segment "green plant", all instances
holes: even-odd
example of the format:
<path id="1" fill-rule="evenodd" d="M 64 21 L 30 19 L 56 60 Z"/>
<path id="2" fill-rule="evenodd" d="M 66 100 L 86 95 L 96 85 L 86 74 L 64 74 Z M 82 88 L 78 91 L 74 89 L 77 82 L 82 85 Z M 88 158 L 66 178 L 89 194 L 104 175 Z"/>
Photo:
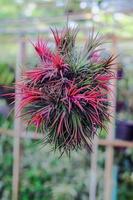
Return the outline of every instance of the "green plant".
<path id="1" fill-rule="evenodd" d="M 8 64 L 4 63 L 0 63 L 0 84 L 3 85 L 11 85 L 9 84 L 13 83 L 14 79 L 14 73 L 11 69 Z"/>
<path id="2" fill-rule="evenodd" d="M 118 199 L 123 200 L 132 200 L 133 198 L 133 189 L 132 191 L 133 185 L 133 154 L 133 150 L 131 149 L 125 149 L 127 150 L 123 153 L 125 154 L 116 151 L 115 154 L 117 158 L 115 161 L 117 163 L 119 171 L 118 169 Z"/>
<path id="3" fill-rule="evenodd" d="M 22 111 L 21 117 L 25 119 L 27 127 L 34 125 L 37 133 L 38 130 L 44 134 L 44 143 L 50 143 L 51 147 L 54 151 L 59 150 L 62 156 L 64 152 L 69 155 L 71 150 L 77 150 L 85 147 L 91 152 L 92 143 L 94 136 L 97 132 L 105 127 L 105 121 L 109 121 L 110 117 L 110 113 L 107 111 L 110 104 L 110 99 L 106 96 L 111 93 L 110 86 L 110 80 L 115 79 L 115 75 L 111 67 L 115 58 L 111 55 L 104 57 L 101 56 L 101 51 L 100 47 L 103 43 L 103 38 L 96 34 L 92 31 L 89 35 L 89 38 L 82 48 L 77 47 L 76 43 L 77 29 L 66 26 L 61 32 L 51 29 L 54 39 L 55 45 L 55 49 L 50 49 L 45 41 L 39 38 L 37 42 L 33 45 L 36 52 L 40 59 L 40 61 L 35 68 L 23 70 L 20 82 L 16 83 L 17 92 L 15 93 L 16 97 L 22 96 L 18 109 Z"/>

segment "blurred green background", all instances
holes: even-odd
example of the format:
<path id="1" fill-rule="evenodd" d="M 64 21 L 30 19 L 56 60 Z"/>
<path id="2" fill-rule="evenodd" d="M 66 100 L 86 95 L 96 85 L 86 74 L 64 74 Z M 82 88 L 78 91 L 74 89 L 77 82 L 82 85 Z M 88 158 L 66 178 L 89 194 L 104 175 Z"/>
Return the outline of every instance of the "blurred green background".
<path id="1" fill-rule="evenodd" d="M 116 138 L 124 140 L 133 141 L 133 65 L 133 39 L 133 0 L 127 0 L 53 0 L 0 0 L 0 95 L 12 90 L 3 87 L 3 85 L 12 86 L 15 80 L 15 72 L 20 40 L 20 35 L 24 35 L 26 42 L 26 60 L 25 67 L 33 66 L 37 61 L 30 40 L 35 41 L 40 34 L 52 44 L 53 42 L 49 27 L 51 26 L 61 28 L 66 24 L 67 16 L 69 16 L 69 26 L 79 26 L 80 30 L 77 41 L 79 45 L 87 38 L 90 28 L 95 27 L 95 29 L 109 38 L 113 34 L 117 38 L 116 46 L 116 50 L 118 57 L 118 77 L 117 86 L 116 117 Z M 29 139 L 22 139 L 22 155 L 21 163 L 20 200 L 89 200 L 90 172 L 90 156 L 85 150 L 72 153 L 70 158 L 64 155 L 61 159 L 58 159 L 59 155 L 51 152 L 49 146 L 41 148 L 37 145 L 37 141 Z M 123 148 L 115 148 L 114 157 L 114 166 L 117 172 L 115 176 L 115 194 L 111 200 L 133 200 L 133 149 Z M 0 136 L 0 200 L 10 200 L 12 190 L 13 138 L 5 134 L 4 131 L 0 131 L 2 134 Z M 11 98 L 0 98 L 0 126 L 1 130 L 10 129 L 14 129 L 14 116 L 12 111 Z M 103 178 L 104 174 L 105 160 L 105 147 L 99 147 L 98 152 L 98 169 L 96 200 L 103 200 L 104 182 Z M 109 43 L 104 46 L 111 52 L 112 45 L 110 38 Z M 106 138 L 106 133 L 102 132 L 99 137 Z"/>

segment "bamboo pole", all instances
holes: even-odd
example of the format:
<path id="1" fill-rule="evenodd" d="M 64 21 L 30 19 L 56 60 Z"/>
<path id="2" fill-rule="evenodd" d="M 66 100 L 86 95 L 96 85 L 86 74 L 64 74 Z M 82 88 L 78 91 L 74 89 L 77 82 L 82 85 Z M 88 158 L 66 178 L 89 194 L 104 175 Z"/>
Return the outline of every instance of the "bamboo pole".
<path id="1" fill-rule="evenodd" d="M 104 200 L 111 200 L 112 198 L 112 190 L 113 184 L 112 175 L 113 163 L 114 151 L 112 146 L 107 146 L 106 150 L 105 165 L 104 183 Z M 116 86 L 117 82 L 115 78 L 113 81 L 112 79 L 111 85 L 110 87 L 113 92 L 112 100 L 112 104 L 109 111 L 112 116 L 110 120 L 109 127 L 109 131 L 107 139 L 109 140 L 113 140 L 115 136 L 115 119 L 116 113 L 115 109 L 116 101 Z M 116 55 L 116 39 L 114 36 L 112 39 L 112 54 L 115 55 Z M 115 68 L 114 71 L 115 75 L 116 74 L 116 70 Z M 114 69 L 114 65 L 113 67 Z M 116 65 L 115 67 L 116 69 Z"/>
<path id="2" fill-rule="evenodd" d="M 112 140 L 104 139 L 106 140 L 102 139 L 101 139 L 98 141 L 98 145 L 103 146 L 119 147 L 122 147 L 133 148 L 133 140 L 132 142 L 128 141 L 118 140 L 120 139 Z"/>
<path id="3" fill-rule="evenodd" d="M 118 147 L 133 148 L 133 141 L 128 141 L 117 139 L 110 140 L 108 139 L 98 139 L 97 142 L 98 146 L 107 146 Z M 31 139 L 35 140 L 38 140 L 43 139 L 44 136 L 40 133 L 39 133 L 35 135 L 35 133 L 33 132 L 23 132 L 20 135 L 19 134 L 20 138 L 24 139 L 28 139 L 26 138 L 33 140 Z M 5 128 L 0 128 L 0 134 L 3 135 L 1 134 L 5 135 L 6 134 L 8 136 L 13 137 L 15 136 L 14 131 L 15 130 L 3 129 Z M 94 150 L 93 151 L 94 153 Z"/>
<path id="4" fill-rule="evenodd" d="M 13 153 L 13 172 L 12 189 L 12 200 L 18 200 L 19 198 L 19 185 L 20 179 L 19 181 L 20 169 L 20 153 L 21 155 L 20 134 L 22 133 L 23 129 L 21 119 L 17 117 L 17 118 L 15 117 L 15 129 L 14 136 Z M 18 54 L 16 66 L 16 80 L 17 82 L 20 78 L 21 71 L 20 66 L 22 66 L 24 64 L 25 58 L 25 47 L 26 49 L 24 37 L 23 35 L 20 35 L 20 41 Z M 17 108 L 18 108 L 19 104 L 20 106 L 21 97 L 17 97 L 15 100 L 15 116 L 18 115 L 20 114 Z M 17 92 L 17 87 L 16 90 Z"/>
<path id="5" fill-rule="evenodd" d="M 97 178 L 97 164 L 98 148 L 98 138 L 99 137 L 95 136 L 94 141 L 93 152 L 91 154 L 91 166 L 90 181 L 89 196 L 89 200 L 96 200 L 96 194 Z"/>

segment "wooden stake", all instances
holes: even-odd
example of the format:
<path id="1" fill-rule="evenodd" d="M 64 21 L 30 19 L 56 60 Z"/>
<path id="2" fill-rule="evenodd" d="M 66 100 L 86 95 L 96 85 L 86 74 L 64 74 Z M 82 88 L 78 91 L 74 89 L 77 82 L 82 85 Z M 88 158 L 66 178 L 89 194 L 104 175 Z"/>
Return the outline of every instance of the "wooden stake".
<path id="1" fill-rule="evenodd" d="M 89 195 L 89 200 L 96 200 L 96 194 L 97 178 L 97 162 L 98 146 L 98 136 L 95 136 L 94 141 L 93 152 L 91 154 L 91 167 L 90 182 L 90 186 L 89 190 L 90 188 Z"/>
<path id="2" fill-rule="evenodd" d="M 105 167 L 104 188 L 104 200 L 111 200 L 112 198 L 112 192 L 113 182 L 112 177 L 113 161 L 114 151 L 112 146 L 108 146 L 106 149 Z M 117 83 L 115 79 L 111 82 L 111 90 L 113 91 L 112 104 L 109 111 L 112 116 L 111 119 L 109 126 L 108 140 L 113 140 L 115 136 L 115 113 L 116 97 L 116 85 Z M 116 37 L 112 38 L 112 54 L 115 55 L 116 55 Z M 116 68 L 114 71 L 115 75 L 116 73 Z"/>
<path id="3" fill-rule="evenodd" d="M 117 139 L 110 140 L 106 139 L 99 139 L 99 137 L 97 142 L 99 147 L 100 146 L 105 146 L 105 147 L 107 146 L 118 147 L 133 148 L 133 143 L 132 141 L 128 141 Z M 19 135 L 21 139 L 26 139 L 39 140 L 44 138 L 44 135 L 40 133 L 37 134 L 37 135 L 33 132 L 24 132 L 26 131 L 23 132 Z M 16 136 L 14 134 L 14 130 L 7 129 L 1 128 L 0 129 L 0 133 L 1 135 L 5 135 L 5 134 L 11 137 L 12 137 Z"/>
<path id="4" fill-rule="evenodd" d="M 20 116 L 17 109 L 20 103 L 21 99 L 20 96 L 18 99 L 18 96 L 15 100 L 15 132 L 14 138 L 13 151 L 13 174 L 12 191 L 12 200 L 18 200 L 19 198 L 19 184 L 20 166 L 20 136 L 23 130 L 21 119 L 17 117 L 16 119 L 16 115 Z M 20 37 L 20 43 L 18 55 L 17 59 L 16 68 L 16 80 L 17 82 L 20 78 L 21 71 L 20 66 L 22 66 L 24 64 L 25 58 L 25 47 L 26 49 L 24 37 L 22 34 Z M 17 92 L 17 89 L 16 90 Z"/>

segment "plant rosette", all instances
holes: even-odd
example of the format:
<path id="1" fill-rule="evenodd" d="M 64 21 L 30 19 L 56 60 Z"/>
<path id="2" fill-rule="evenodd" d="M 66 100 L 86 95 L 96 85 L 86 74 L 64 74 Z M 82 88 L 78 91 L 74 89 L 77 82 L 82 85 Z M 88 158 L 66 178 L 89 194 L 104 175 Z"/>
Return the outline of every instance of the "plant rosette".
<path id="1" fill-rule="evenodd" d="M 60 31 L 51 29 L 54 38 L 55 44 L 54 50 L 49 48 L 48 43 L 39 37 L 37 42 L 33 44 L 35 50 L 41 61 L 34 68 L 23 70 L 22 73 L 21 80 L 16 83 L 17 90 L 15 96 L 21 98 L 21 102 L 17 109 L 21 112 L 21 116 L 26 122 L 28 128 L 31 124 L 35 126 L 37 132 L 42 132 L 44 136 L 44 143 L 50 143 L 53 150 L 58 150 L 62 153 L 70 153 L 71 150 L 77 150 L 86 147 L 90 150 L 92 149 L 92 144 L 94 136 L 98 131 L 105 127 L 105 122 L 109 120 L 110 116 L 108 109 L 110 102 L 109 94 L 113 92 L 110 89 L 110 81 L 115 78 L 114 70 L 112 68 L 114 59 L 114 56 L 110 55 L 105 58 L 100 56 L 102 50 L 99 48 L 103 43 L 103 38 L 96 34 L 92 31 L 90 34 L 88 39 L 83 47 L 79 48 L 76 44 L 77 29 L 73 28 L 73 29 L 67 27 Z"/>

